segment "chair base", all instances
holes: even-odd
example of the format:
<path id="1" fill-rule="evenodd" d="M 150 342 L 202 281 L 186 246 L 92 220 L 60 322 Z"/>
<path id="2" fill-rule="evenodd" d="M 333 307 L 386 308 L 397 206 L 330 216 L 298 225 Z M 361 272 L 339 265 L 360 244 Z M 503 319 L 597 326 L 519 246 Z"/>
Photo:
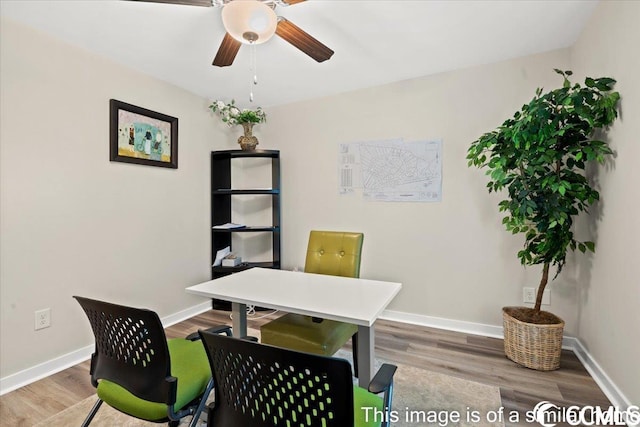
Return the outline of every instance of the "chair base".
<path id="1" fill-rule="evenodd" d="M 89 426 L 91 422 L 100 408 L 104 400 L 98 399 L 96 403 L 93 406 L 89 413 L 85 419 L 82 424 L 82 427 L 86 427 Z"/>

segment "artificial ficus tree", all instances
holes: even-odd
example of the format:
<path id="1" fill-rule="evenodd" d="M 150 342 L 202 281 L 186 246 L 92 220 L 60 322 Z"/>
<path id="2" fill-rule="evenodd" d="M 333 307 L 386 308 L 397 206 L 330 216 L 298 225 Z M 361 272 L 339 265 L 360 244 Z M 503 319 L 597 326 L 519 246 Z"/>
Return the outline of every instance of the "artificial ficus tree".
<path id="1" fill-rule="evenodd" d="M 522 233 L 525 237 L 524 247 L 517 255 L 523 265 L 543 265 L 543 273 L 531 319 L 525 319 L 535 323 L 539 315 L 543 292 L 548 282 L 550 266 L 556 266 L 558 275 L 565 263 L 568 249 L 595 252 L 594 243 L 589 241 L 580 242 L 575 239 L 572 227 L 575 217 L 599 199 L 599 193 L 590 183 L 585 174 L 586 165 L 593 160 L 602 163 L 613 153 L 608 143 L 594 136 L 614 122 L 617 117 L 617 105 L 621 95 L 613 90 L 616 81 L 611 78 L 586 78 L 584 85 L 570 83 L 571 71 L 556 70 L 564 79 L 562 87 L 545 93 L 539 87 L 534 98 L 494 131 L 485 134 L 471 144 L 467 153 L 468 165 L 484 169 L 490 179 L 487 186 L 489 192 L 506 190 L 505 199 L 499 202 L 499 211 L 507 213 L 502 222 L 512 234 Z"/>

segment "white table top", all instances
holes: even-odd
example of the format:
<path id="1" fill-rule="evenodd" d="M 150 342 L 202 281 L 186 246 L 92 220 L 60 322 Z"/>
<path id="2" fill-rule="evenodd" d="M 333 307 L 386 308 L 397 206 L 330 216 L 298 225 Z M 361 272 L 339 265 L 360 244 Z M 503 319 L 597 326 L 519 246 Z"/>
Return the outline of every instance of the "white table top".
<path id="1" fill-rule="evenodd" d="M 400 283 L 306 273 L 264 268 L 253 268 L 186 288 L 186 292 L 210 298 L 215 298 L 248 305 L 253 304 L 263 307 L 339 321 L 370 327 L 401 289 Z"/>

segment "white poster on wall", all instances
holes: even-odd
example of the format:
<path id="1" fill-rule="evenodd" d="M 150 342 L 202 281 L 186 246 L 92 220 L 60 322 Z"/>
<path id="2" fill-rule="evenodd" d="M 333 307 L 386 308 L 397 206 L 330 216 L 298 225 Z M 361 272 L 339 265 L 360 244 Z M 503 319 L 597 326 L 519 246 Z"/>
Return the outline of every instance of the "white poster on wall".
<path id="1" fill-rule="evenodd" d="M 353 194 L 355 189 L 362 189 L 362 195 L 367 200 L 395 202 L 403 201 L 414 202 L 440 202 L 442 197 L 442 140 L 424 140 L 404 142 L 402 138 L 388 140 L 344 143 L 339 145 L 339 194 Z"/>

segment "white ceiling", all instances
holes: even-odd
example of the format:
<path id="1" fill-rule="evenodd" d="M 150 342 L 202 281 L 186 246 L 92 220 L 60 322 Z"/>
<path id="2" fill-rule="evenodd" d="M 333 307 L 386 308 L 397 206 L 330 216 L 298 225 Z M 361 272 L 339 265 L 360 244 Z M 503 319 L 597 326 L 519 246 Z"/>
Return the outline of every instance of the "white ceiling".
<path id="1" fill-rule="evenodd" d="M 255 90 L 255 104 L 265 106 L 278 105 L 476 65 L 489 63 L 570 46 L 575 42 L 597 4 L 594 0 L 444 0 L 311 0 L 293 6 L 276 8 L 277 14 L 285 17 L 334 50 L 334 57 L 323 63 L 317 63 L 277 36 L 256 48 L 259 83 Z M 39 29 L 53 36 L 151 75 L 209 99 L 235 99 L 242 106 L 248 104 L 251 76 L 249 67 L 250 48 L 243 45 L 232 67 L 214 68 L 211 63 L 224 34 L 219 8 L 187 6 L 130 1 L 104 0 L 0 0 L 0 11 L 2 15 Z"/>

